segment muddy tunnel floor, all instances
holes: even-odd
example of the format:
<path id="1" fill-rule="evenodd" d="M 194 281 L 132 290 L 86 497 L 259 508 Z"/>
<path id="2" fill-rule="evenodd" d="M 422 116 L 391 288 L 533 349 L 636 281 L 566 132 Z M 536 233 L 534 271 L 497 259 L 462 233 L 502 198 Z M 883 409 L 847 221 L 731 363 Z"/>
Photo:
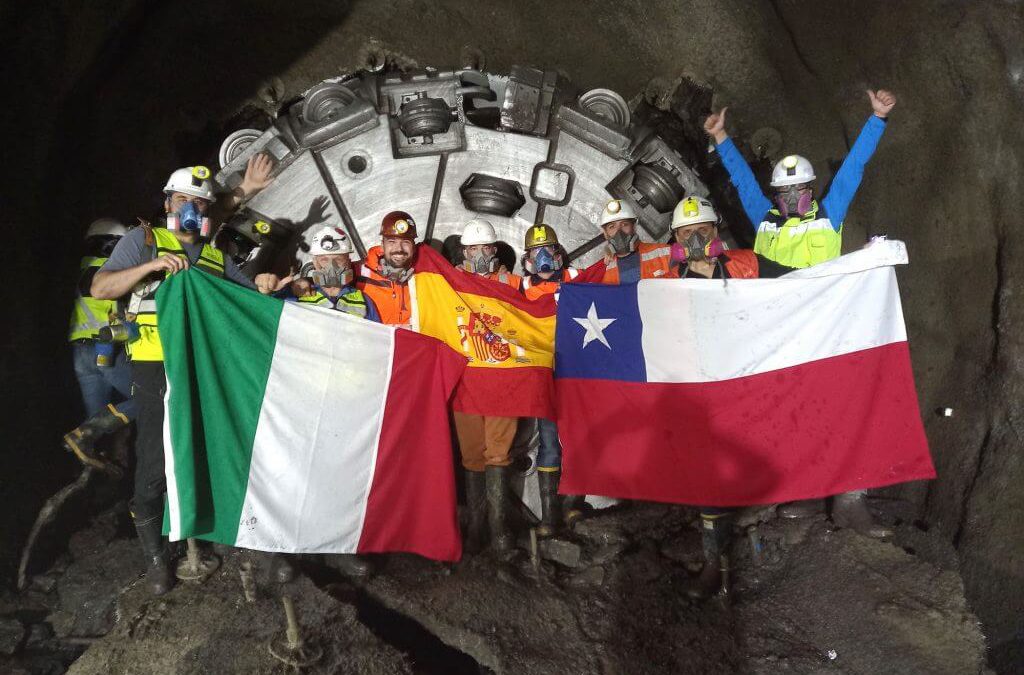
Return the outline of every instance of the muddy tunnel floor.
<path id="1" fill-rule="evenodd" d="M 281 596 L 292 598 L 305 645 L 323 655 L 302 672 L 321 673 L 911 673 L 984 673 L 984 642 L 977 621 L 967 608 L 953 548 L 922 523 L 907 519 L 914 510 L 899 501 L 874 501 L 874 508 L 897 531 L 891 542 L 872 540 L 850 530 L 834 530 L 825 517 L 783 521 L 771 509 L 749 510 L 737 524 L 732 592 L 697 605 L 687 601 L 681 586 L 700 567 L 701 549 L 693 509 L 635 502 L 592 513 L 567 538 L 544 545 L 538 567 L 525 551 L 509 563 L 482 554 L 450 566 L 407 555 L 371 556 L 376 572 L 366 579 L 347 579 L 313 555 L 300 558 L 298 579 L 286 585 L 271 585 L 266 554 L 216 547 L 222 565 L 204 584 L 181 583 L 167 596 L 151 598 L 141 580 L 142 564 L 135 540 L 125 537 L 123 505 L 103 513 L 70 539 L 69 550 L 24 593 L 0 597 L 0 673 L 265 673 L 294 671 L 270 655 L 270 642 L 284 639 L 286 624 Z M 250 567 L 257 595 L 247 602 L 239 571 Z"/>

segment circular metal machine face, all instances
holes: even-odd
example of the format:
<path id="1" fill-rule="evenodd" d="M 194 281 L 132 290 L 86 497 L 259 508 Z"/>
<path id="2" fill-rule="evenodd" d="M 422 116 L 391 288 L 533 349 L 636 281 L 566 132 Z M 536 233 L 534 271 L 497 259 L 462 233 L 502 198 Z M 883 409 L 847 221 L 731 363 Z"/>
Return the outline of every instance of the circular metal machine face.
<path id="1" fill-rule="evenodd" d="M 463 69 L 394 73 L 368 71 L 315 84 L 300 100 L 283 109 L 268 131 L 242 130 L 229 136 L 222 147 L 218 183 L 227 188 L 239 184 L 248 156 L 256 152 L 269 152 L 277 163 L 274 182 L 245 205 L 246 217 L 291 229 L 305 239 L 325 225 L 341 227 L 351 236 L 358 259 L 379 242 L 380 219 L 391 210 L 407 211 L 416 220 L 420 237 L 438 244 L 459 233 L 470 219 L 481 217 L 492 223 L 499 237 L 521 256 L 524 233 L 533 223 L 551 225 L 576 266 L 585 266 L 601 257 L 603 239 L 597 222 L 607 201 L 617 198 L 629 202 L 638 214 L 642 239 L 666 241 L 675 200 L 693 194 L 706 197 L 708 192 L 695 173 L 663 139 L 634 129 L 626 100 L 609 89 L 594 89 L 579 96 L 571 83 L 554 72 L 514 65 L 507 75 Z M 299 264 L 309 257 L 299 249 Z"/>

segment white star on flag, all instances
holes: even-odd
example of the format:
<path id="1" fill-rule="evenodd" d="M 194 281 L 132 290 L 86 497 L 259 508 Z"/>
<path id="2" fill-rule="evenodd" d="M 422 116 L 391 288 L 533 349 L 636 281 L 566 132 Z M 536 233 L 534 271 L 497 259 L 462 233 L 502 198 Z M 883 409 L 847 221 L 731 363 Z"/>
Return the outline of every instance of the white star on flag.
<path id="1" fill-rule="evenodd" d="M 578 318 L 574 317 L 574 321 L 586 329 L 582 347 L 585 348 L 591 341 L 596 340 L 611 350 L 610 344 L 602 331 L 617 319 L 602 319 L 598 316 L 595 304 L 592 302 L 585 318 Z"/>

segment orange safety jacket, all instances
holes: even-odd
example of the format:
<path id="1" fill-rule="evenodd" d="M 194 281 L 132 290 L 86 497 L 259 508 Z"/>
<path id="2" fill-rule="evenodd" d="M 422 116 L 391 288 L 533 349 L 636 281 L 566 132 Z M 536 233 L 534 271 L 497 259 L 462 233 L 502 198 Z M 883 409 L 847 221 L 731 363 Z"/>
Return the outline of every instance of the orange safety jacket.
<path id="1" fill-rule="evenodd" d="M 570 281 L 576 278 L 579 274 L 579 270 L 572 268 L 562 268 L 560 278 L 542 279 L 536 276 L 536 282 L 533 275 L 523 277 L 521 288 L 526 297 L 531 300 L 535 300 L 546 295 L 554 294 L 558 292 L 563 281 Z"/>
<path id="2" fill-rule="evenodd" d="M 503 265 L 498 271 L 480 276 L 501 283 L 506 284 L 516 290 L 519 290 L 523 279 L 518 275 L 510 273 Z M 463 268 L 458 268 L 467 273 L 473 273 Z"/>
<path id="3" fill-rule="evenodd" d="M 666 244 L 639 242 L 636 253 L 640 255 L 640 279 L 648 279 L 667 278 L 670 274 L 670 246 Z M 613 256 L 610 260 L 606 260 L 604 273 L 601 283 L 606 284 L 619 284 L 618 258 Z"/>
<path id="4" fill-rule="evenodd" d="M 360 265 L 359 274 L 356 280 L 356 287 L 371 299 L 376 306 L 384 324 L 409 326 L 413 309 L 408 284 L 393 281 L 378 274 L 382 252 L 382 246 L 376 246 L 368 250 L 366 260 Z"/>
<path id="5" fill-rule="evenodd" d="M 722 254 L 723 264 L 728 278 L 743 279 L 756 279 L 760 277 L 759 261 L 754 251 L 747 249 L 730 249 Z M 685 265 L 674 265 L 672 271 L 671 276 L 678 279 L 685 268 Z"/>

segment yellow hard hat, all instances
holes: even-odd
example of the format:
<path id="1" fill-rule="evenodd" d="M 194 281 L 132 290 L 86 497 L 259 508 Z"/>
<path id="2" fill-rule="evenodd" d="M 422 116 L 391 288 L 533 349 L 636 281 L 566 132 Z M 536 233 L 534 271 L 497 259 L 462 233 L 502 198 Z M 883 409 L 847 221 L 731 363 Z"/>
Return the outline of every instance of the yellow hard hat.
<path id="1" fill-rule="evenodd" d="M 527 250 L 549 245 L 559 246 L 558 239 L 556 233 L 552 227 L 543 223 L 532 225 L 526 232 L 524 244 L 524 249 Z"/>

